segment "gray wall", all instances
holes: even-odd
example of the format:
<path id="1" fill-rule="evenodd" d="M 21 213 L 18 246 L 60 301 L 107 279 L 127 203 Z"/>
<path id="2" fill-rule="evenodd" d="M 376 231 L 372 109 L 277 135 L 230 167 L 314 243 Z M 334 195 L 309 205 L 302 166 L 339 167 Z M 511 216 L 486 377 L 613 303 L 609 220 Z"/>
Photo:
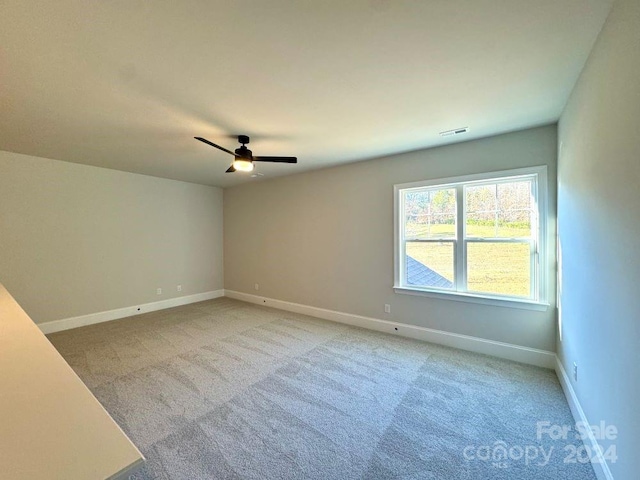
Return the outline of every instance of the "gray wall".
<path id="1" fill-rule="evenodd" d="M 559 158 L 558 217 L 559 239 L 562 248 L 560 337 L 558 353 L 570 377 L 575 361 L 578 365 L 578 381 L 573 386 L 590 423 L 595 424 L 602 420 L 617 426 L 620 432 L 616 442 L 619 461 L 610 465 L 616 479 L 638 478 L 638 452 L 640 448 L 640 424 L 637 401 L 640 396 L 640 46 L 640 2 L 636 0 L 617 0 L 561 118 L 559 130 L 560 150 Z"/>
<path id="2" fill-rule="evenodd" d="M 5 152 L 0 152 L 0 280 L 34 320 L 38 323 L 124 307 L 223 288 L 222 209 L 222 189 Z M 155 295 L 158 287 L 163 288 L 163 296 Z M 177 293 L 177 284 L 183 285 L 183 293 Z"/>
<path id="3" fill-rule="evenodd" d="M 557 146 L 556 125 L 540 128 L 306 173 L 224 189 L 225 288 L 291 302 L 416 325 L 552 351 L 555 347 L 555 305 L 544 312 L 482 305 L 398 294 L 393 292 L 393 184 L 543 164 L 549 165 L 550 211 L 555 212 L 556 158 Z M 549 219 L 550 252 L 555 253 L 555 213 Z M 548 271 L 555 280 L 555 254 Z M 384 303 L 392 304 L 392 315 L 384 314 Z M 260 292 L 254 290 L 254 283 L 260 283 Z M 550 291 L 555 292 L 555 283 L 553 279 Z"/>

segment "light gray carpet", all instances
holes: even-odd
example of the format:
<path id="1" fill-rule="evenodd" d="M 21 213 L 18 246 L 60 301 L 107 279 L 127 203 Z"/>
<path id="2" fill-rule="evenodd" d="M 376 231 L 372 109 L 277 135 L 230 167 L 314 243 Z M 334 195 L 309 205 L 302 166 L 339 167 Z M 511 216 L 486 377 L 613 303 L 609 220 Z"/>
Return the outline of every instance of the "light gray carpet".
<path id="1" fill-rule="evenodd" d="M 537 420 L 560 425 L 574 424 L 554 372 L 546 370 L 222 298 L 50 335 L 51 341 L 148 459 L 146 468 L 135 479 L 494 479 L 596 479 L 590 463 L 565 463 L 566 445 L 582 445 L 572 436 L 561 442 L 535 436 Z M 487 456 L 505 445 L 508 458 L 502 462 Z M 552 454 L 545 466 L 540 447 Z"/>

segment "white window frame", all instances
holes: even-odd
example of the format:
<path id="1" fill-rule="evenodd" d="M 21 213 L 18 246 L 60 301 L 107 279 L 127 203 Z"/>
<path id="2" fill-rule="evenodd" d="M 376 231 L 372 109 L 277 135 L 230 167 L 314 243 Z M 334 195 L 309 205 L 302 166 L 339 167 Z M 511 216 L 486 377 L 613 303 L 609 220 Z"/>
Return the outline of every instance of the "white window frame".
<path id="1" fill-rule="evenodd" d="M 536 310 L 546 310 L 549 305 L 547 301 L 548 296 L 547 223 L 548 214 L 547 171 L 546 165 L 509 170 L 399 184 L 394 186 L 394 291 L 397 293 L 433 297 L 451 300 Z M 471 292 L 466 289 L 466 247 L 468 243 L 479 242 L 496 242 L 497 239 L 465 238 L 466 218 L 464 191 L 469 186 L 513 181 L 520 179 L 533 179 L 533 194 L 537 215 L 537 222 L 532 222 L 533 239 L 529 242 L 533 250 L 531 257 L 531 298 L 485 293 Z M 432 189 L 436 190 L 451 188 L 456 189 L 456 236 L 454 242 L 454 259 L 455 279 L 453 290 L 434 287 L 420 287 L 405 284 L 406 262 L 404 228 L 404 216 L 403 193 L 409 190 Z M 500 239 L 501 242 L 526 243 L 520 239 Z"/>

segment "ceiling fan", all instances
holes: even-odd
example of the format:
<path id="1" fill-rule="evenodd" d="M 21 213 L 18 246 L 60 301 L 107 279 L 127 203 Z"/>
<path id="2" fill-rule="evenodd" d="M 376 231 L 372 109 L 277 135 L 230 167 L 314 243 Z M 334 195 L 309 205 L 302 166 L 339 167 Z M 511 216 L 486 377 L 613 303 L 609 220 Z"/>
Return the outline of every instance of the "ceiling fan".
<path id="1" fill-rule="evenodd" d="M 240 148 L 238 148 L 233 152 L 206 139 L 201 137 L 194 137 L 195 139 L 207 144 L 232 155 L 235 157 L 233 162 L 230 167 L 226 170 L 226 173 L 231 173 L 237 171 L 249 172 L 253 170 L 254 166 L 253 162 L 265 162 L 288 163 L 297 163 L 297 157 L 269 156 L 253 156 L 251 151 L 245 145 L 250 143 L 250 137 L 245 135 L 238 135 L 238 142 L 242 144 Z"/>

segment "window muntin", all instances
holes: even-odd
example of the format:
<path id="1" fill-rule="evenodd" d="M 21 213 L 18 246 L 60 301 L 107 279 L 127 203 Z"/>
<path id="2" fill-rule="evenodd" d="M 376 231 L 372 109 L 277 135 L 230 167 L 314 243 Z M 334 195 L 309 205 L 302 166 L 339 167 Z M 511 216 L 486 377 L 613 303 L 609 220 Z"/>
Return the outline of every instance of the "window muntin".
<path id="1" fill-rule="evenodd" d="M 502 299 L 541 302 L 543 289 L 540 262 L 543 246 L 541 242 L 541 188 L 546 180 L 546 167 L 483 175 L 483 178 L 455 179 L 396 186 L 397 216 L 396 287 L 418 291 L 452 293 Z"/>

